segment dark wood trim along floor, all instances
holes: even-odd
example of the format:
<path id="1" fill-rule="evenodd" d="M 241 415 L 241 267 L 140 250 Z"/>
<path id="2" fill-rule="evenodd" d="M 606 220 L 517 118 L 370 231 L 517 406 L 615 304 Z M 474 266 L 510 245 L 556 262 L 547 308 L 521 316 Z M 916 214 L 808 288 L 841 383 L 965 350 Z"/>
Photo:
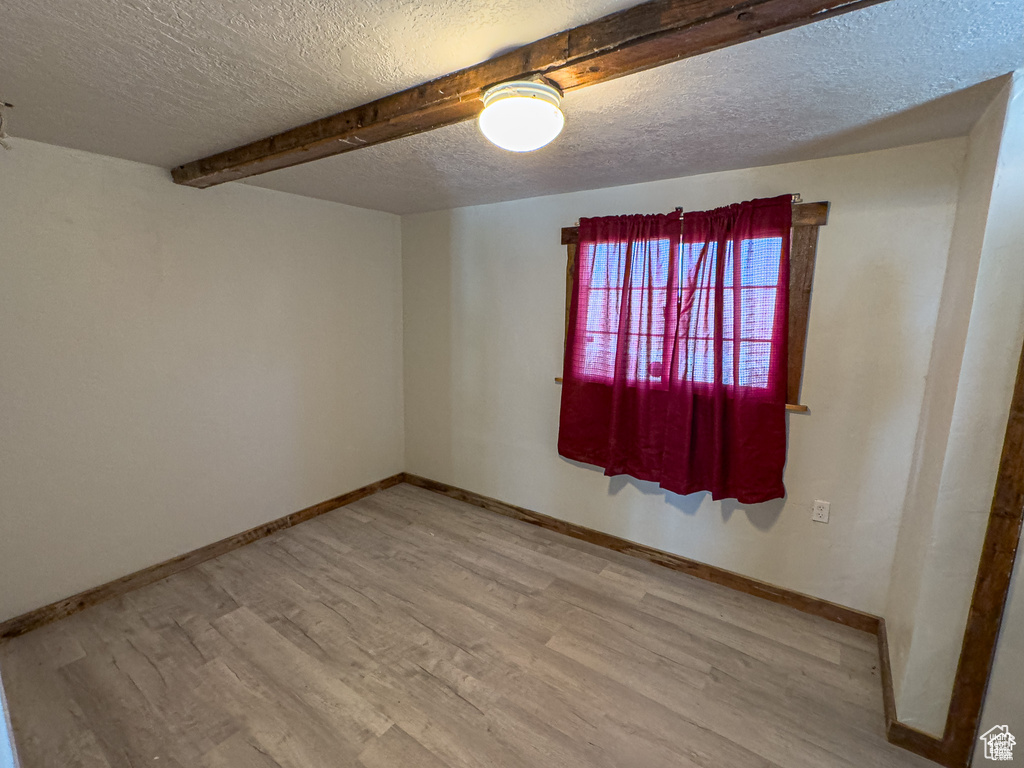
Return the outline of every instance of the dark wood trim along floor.
<path id="1" fill-rule="evenodd" d="M 275 533 L 403 482 L 510 517 L 808 613 L 877 636 L 881 670 L 887 737 L 890 742 L 950 768 L 967 768 L 989 676 L 1021 530 L 1024 507 L 1024 355 L 1022 351 L 994 499 L 944 735 L 941 739 L 903 724 L 897 719 L 885 623 L 880 617 L 760 581 L 724 569 L 653 548 L 459 488 L 408 473 L 400 473 L 172 559 L 0 623 L 0 639 L 11 638 L 156 581 Z"/>
<path id="2" fill-rule="evenodd" d="M 918 730 L 899 721 L 897 715 L 885 619 L 881 619 L 878 631 L 879 658 L 885 717 L 886 735 L 889 742 L 936 762 L 942 762 L 943 754 L 942 739 Z"/>
<path id="3" fill-rule="evenodd" d="M 738 574 L 573 524 L 445 484 L 406 474 L 404 481 L 515 518 L 680 571 L 878 635 L 886 713 L 886 733 L 890 742 L 950 768 L 968 768 L 994 661 L 996 647 L 1024 522 L 1024 351 L 1022 347 L 1013 395 L 1011 400 L 996 485 L 943 736 L 939 738 L 902 723 L 897 719 L 885 624 L 881 618 L 758 581 Z"/>
<path id="4" fill-rule="evenodd" d="M 406 473 L 404 482 L 510 517 L 587 542 L 636 557 L 678 571 L 814 615 L 872 634 L 877 634 L 880 617 L 750 578 L 740 574 L 568 522 L 443 483 Z"/>
<path id="5" fill-rule="evenodd" d="M 878 639 L 887 739 L 894 744 L 938 763 L 955 768 L 968 765 L 960 762 L 951 762 L 942 739 L 918 730 L 901 722 L 897 718 L 887 637 L 883 618 L 750 578 L 736 573 L 571 523 L 453 486 L 406 473 L 404 482 L 575 538 L 626 554 L 807 613 L 875 635 Z"/>
<path id="6" fill-rule="evenodd" d="M 575 538 L 646 560 L 653 563 L 845 625 L 878 636 L 878 643 L 887 739 L 894 744 L 938 763 L 955 768 L 966 766 L 967 762 L 952 762 L 942 739 L 908 726 L 897 719 L 890 660 L 885 623 L 883 618 L 760 581 L 723 569 L 587 528 L 453 486 L 406 473 L 404 482 Z"/>
<path id="7" fill-rule="evenodd" d="M 403 483 L 0 645 L 16 737 L 25 768 L 161 766 L 165 768 L 266 768 L 318 766 L 449 768 L 538 768 L 684 768 L 822 768 L 926 768 L 933 764 L 885 741 L 875 636 Z"/>
<path id="8" fill-rule="evenodd" d="M 919 731 L 897 720 L 884 619 L 880 624 L 878 636 L 885 706 L 887 739 L 892 743 L 950 768 L 966 768 L 970 763 L 994 661 L 996 646 L 1008 595 L 1024 522 L 1024 348 L 1022 348 L 1007 423 L 996 484 L 952 693 L 942 738 Z"/>
<path id="9" fill-rule="evenodd" d="M 949 768 L 965 768 L 969 764 L 1000 622 L 1021 530 L 1021 518 L 1024 507 L 1024 350 L 1009 421 L 996 493 L 971 613 L 974 623 L 968 624 L 944 738 L 940 738 L 914 728 L 897 719 L 886 630 L 883 618 L 756 580 L 746 576 L 574 524 L 460 488 L 406 473 L 404 482 L 523 521 L 756 596 L 878 636 L 880 661 L 888 741 Z M 981 660 L 974 659 L 975 645 L 980 649 Z M 965 679 L 965 670 L 972 672 L 970 680 Z"/>
<path id="10" fill-rule="evenodd" d="M 994 493 L 973 594 L 970 606 L 943 737 L 944 764 L 952 768 L 969 765 L 974 748 L 986 692 L 992 671 L 998 637 L 1008 597 L 1024 520 L 1024 347 L 1022 347 L 1007 423 Z"/>
<path id="11" fill-rule="evenodd" d="M 18 636 L 89 607 L 122 595 L 275 533 L 356 501 L 403 482 L 403 472 L 349 492 L 168 560 L 34 610 L 0 623 L 0 640 Z"/>

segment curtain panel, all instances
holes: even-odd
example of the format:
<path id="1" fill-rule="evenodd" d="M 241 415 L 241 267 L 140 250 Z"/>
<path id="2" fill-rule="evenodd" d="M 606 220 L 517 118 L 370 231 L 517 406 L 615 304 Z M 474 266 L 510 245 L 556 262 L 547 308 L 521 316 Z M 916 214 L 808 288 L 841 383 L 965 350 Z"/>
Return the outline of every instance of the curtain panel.
<path id="1" fill-rule="evenodd" d="M 680 214 L 616 216 L 581 220 L 564 363 L 558 450 L 566 458 L 602 467 L 607 475 L 627 474 L 683 495 L 708 490 L 715 499 L 734 498 L 745 504 L 782 497 L 785 460 L 789 262 L 792 199 L 789 195 L 737 204 L 709 211 Z"/>

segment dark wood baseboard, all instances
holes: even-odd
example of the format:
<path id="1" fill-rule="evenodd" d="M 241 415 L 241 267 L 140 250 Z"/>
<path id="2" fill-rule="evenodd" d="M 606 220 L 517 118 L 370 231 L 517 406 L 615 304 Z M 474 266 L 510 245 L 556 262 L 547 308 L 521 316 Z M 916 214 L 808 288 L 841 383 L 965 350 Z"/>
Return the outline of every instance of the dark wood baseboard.
<path id="1" fill-rule="evenodd" d="M 122 595 L 275 533 L 403 482 L 460 500 L 482 508 L 669 568 L 866 632 L 877 634 L 884 621 L 879 617 L 820 599 L 753 579 L 736 573 L 581 526 L 459 488 L 408 473 L 400 473 L 139 571 L 34 610 L 0 623 L 0 639 L 15 637 L 91 606 Z"/>
<path id="2" fill-rule="evenodd" d="M 898 721 L 894 721 L 887 725 L 886 732 L 887 740 L 894 745 L 919 755 L 949 768 L 954 768 L 959 765 L 950 761 L 944 741 L 937 737 L 914 728 Z"/>
<path id="3" fill-rule="evenodd" d="M 744 576 L 740 574 L 649 547 L 443 483 L 406 473 L 404 482 L 528 523 L 629 555 L 755 596 L 877 636 L 878 644 L 887 740 L 894 744 L 943 765 L 950 765 L 943 740 L 902 723 L 897 718 L 886 629 L 883 618 Z"/>
<path id="4" fill-rule="evenodd" d="M 883 696 L 884 713 L 887 731 L 891 723 L 897 722 L 895 699 L 885 619 L 881 618 L 879 624 L 877 636 L 880 665 L 880 673 Z"/>
<path id="5" fill-rule="evenodd" d="M 966 768 L 970 763 L 976 744 L 986 691 L 991 677 L 999 634 L 1008 598 L 1024 521 L 1024 347 L 1022 349 L 1010 404 L 999 467 L 984 541 L 942 738 L 936 737 L 890 719 L 887 711 L 887 737 L 890 742 L 950 768 Z M 883 646 L 884 624 L 880 636 L 880 654 L 885 666 L 889 664 L 887 641 Z M 890 670 L 888 696 L 892 698 Z"/>
<path id="6" fill-rule="evenodd" d="M 34 610 L 0 623 L 0 639 L 12 638 L 105 601 L 122 595 L 285 529 L 351 503 L 402 482 L 405 474 L 400 473 L 333 498 L 163 562 Z"/>
<path id="7" fill-rule="evenodd" d="M 947 733 L 938 738 L 900 722 L 897 717 L 885 620 L 880 617 L 744 576 L 740 574 L 591 529 L 440 482 L 403 472 L 118 579 L 0 623 L 0 640 L 17 636 L 107 600 L 120 596 L 255 541 L 403 482 L 562 534 L 635 557 L 878 636 L 886 733 L 889 742 L 950 768 L 964 768 L 969 760 L 969 744 L 947 724 Z M 1024 445 L 1024 364 L 1022 360 L 1009 431 Z M 1018 485 L 1024 487 L 1024 479 L 1007 471 Z M 1005 592 L 1000 599 L 998 619 L 1005 600 Z M 997 489 L 996 504 L 1005 503 Z M 1013 521 L 1019 534 L 1019 512 Z M 1012 555 L 1004 559 L 1012 565 Z M 982 698 L 975 696 L 979 706 Z"/>
<path id="8" fill-rule="evenodd" d="M 640 544 L 449 485 L 407 473 L 404 477 L 405 482 L 513 518 L 609 549 L 627 554 L 678 571 L 817 616 L 875 635 L 881 622 L 880 617 L 750 578 L 740 574 Z"/>
<path id="9" fill-rule="evenodd" d="M 897 718 L 890 657 L 885 620 L 881 619 L 878 631 L 878 643 L 887 741 L 895 745 L 941 764 L 945 764 L 945 747 L 942 739 L 919 730 L 900 722 Z"/>

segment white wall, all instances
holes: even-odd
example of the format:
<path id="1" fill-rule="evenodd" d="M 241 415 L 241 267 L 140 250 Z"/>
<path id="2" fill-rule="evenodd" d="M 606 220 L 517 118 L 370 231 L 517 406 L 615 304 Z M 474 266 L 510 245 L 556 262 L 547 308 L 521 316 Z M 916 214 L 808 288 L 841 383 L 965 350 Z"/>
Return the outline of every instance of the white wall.
<path id="1" fill-rule="evenodd" d="M 1009 315 L 1002 318 L 1011 329 L 1014 318 L 1018 323 L 1018 353 L 1020 348 L 1020 337 L 1024 335 L 1024 311 L 1021 307 L 1024 282 L 1024 193 L 1024 71 L 1017 71 L 1009 95 L 1004 136 L 993 191 L 989 227 L 986 234 L 985 247 L 999 263 L 1000 267 L 994 277 L 996 284 L 1004 282 L 995 298 L 1013 301 Z M 980 730 L 984 732 L 994 725 L 1007 725 L 1018 740 L 1017 759 L 1024 753 L 1024 579 L 1024 551 L 1018 550 L 1010 594 L 999 639 L 993 671 L 986 698 Z M 984 762 L 979 755 L 975 763 L 980 765 Z"/>
<path id="2" fill-rule="evenodd" d="M 1024 330 L 1024 231 L 1024 100 L 1020 76 L 968 137 L 887 151 L 404 217 L 372 212 L 235 184 L 202 192 L 173 186 L 159 169 L 21 140 L 0 162 L 0 621 L 404 469 L 887 617 L 902 720 L 937 733 L 941 728 L 991 489 L 1016 357 Z M 748 507 L 673 494 L 560 459 L 555 451 L 564 312 L 564 250 L 557 242 L 559 228 L 587 215 L 703 208 L 787 191 L 833 202 L 830 224 L 822 230 L 803 393 L 811 415 L 791 415 L 787 501 Z M 1024 601 L 1019 562 L 982 727 L 1003 723 L 1024 734 Z M 810 523 L 809 506 L 816 497 L 833 501 L 829 526 Z"/>
<path id="3" fill-rule="evenodd" d="M 402 217 L 405 330 L 406 470 L 800 591 L 875 613 L 883 611 L 900 515 L 906 492 L 954 217 L 965 139 L 955 139 L 880 152 Z M 812 409 L 809 415 L 791 415 L 786 501 L 748 507 L 710 501 L 704 494 L 680 498 L 637 480 L 604 477 L 600 471 L 558 458 L 556 444 L 563 335 L 565 249 L 558 244 L 559 229 L 582 216 L 708 208 L 741 200 L 793 192 L 832 203 L 831 221 L 821 232 L 802 399 Z M 831 524 L 811 523 L 810 510 L 814 498 L 832 501 Z"/>
<path id="4" fill-rule="evenodd" d="M 400 226 L 398 217 L 236 184 L 203 191 L 175 186 L 161 169 L 16 139 L 0 157 L 0 621 L 403 470 Z"/>
<path id="5" fill-rule="evenodd" d="M 1007 229 L 1020 238 L 1018 219 L 1024 200 L 1011 198 L 1007 178 L 1016 159 L 1013 139 L 1004 128 L 1011 85 L 1009 81 L 971 133 L 940 315 L 928 377 L 925 412 L 919 431 L 916 460 L 894 562 L 887 609 L 898 716 L 903 722 L 940 736 L 943 729 L 994 487 L 1011 393 L 1024 332 L 1024 260 L 1021 249 L 1008 249 Z"/>

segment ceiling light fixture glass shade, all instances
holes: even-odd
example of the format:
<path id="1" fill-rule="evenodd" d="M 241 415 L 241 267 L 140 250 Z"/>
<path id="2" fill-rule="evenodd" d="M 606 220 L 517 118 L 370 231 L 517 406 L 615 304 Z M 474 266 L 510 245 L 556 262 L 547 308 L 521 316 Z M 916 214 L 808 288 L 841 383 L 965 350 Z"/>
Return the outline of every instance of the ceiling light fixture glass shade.
<path id="1" fill-rule="evenodd" d="M 513 152 L 527 152 L 536 150 L 551 142 L 562 130 L 565 120 L 560 108 L 561 94 L 558 89 L 543 83 L 526 81 L 514 81 L 495 86 L 487 90 L 483 97 L 484 109 L 479 118 L 479 127 L 486 138 L 499 147 Z"/>

